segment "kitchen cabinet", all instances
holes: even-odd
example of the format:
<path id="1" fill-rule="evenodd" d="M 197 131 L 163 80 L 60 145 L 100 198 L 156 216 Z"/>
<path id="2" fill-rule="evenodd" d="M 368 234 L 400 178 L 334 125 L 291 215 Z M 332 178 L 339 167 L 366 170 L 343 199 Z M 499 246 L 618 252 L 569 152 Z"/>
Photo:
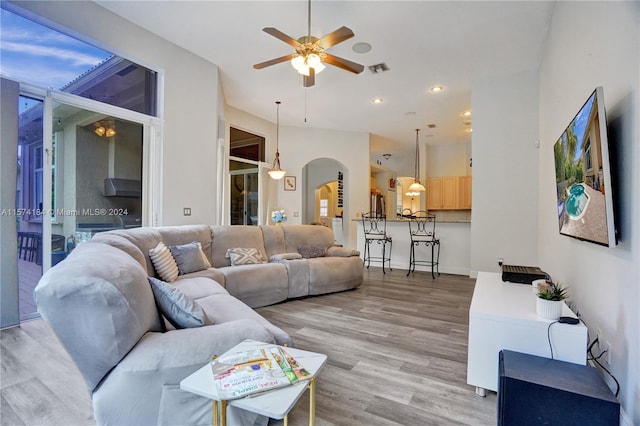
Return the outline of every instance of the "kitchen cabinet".
<path id="1" fill-rule="evenodd" d="M 460 176 L 458 179 L 458 209 L 471 209 L 472 197 L 472 180 L 471 176 Z"/>
<path id="2" fill-rule="evenodd" d="M 471 176 L 452 176 L 448 177 L 429 178 L 427 181 L 427 210 L 467 210 L 471 209 Z"/>

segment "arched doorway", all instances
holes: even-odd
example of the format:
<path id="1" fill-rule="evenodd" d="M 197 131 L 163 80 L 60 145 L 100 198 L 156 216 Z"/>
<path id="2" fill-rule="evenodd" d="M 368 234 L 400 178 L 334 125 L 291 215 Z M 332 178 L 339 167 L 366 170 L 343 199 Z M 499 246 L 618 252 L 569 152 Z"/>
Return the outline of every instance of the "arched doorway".
<path id="1" fill-rule="evenodd" d="M 303 167 L 302 222 L 306 224 L 318 223 L 333 228 L 337 244 L 342 244 L 342 241 L 348 241 L 349 226 L 343 222 L 343 218 L 349 218 L 348 172 L 345 166 L 338 161 L 330 158 L 319 158 L 311 161 Z"/>

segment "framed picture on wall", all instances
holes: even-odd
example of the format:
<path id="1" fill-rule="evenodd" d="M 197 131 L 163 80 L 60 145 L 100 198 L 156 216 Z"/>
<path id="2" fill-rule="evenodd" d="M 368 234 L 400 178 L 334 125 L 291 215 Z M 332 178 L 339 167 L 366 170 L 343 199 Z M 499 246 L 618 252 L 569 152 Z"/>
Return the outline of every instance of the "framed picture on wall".
<path id="1" fill-rule="evenodd" d="M 284 190 L 287 191 L 295 191 L 296 189 L 296 177 L 294 176 L 285 176 L 284 179 Z"/>

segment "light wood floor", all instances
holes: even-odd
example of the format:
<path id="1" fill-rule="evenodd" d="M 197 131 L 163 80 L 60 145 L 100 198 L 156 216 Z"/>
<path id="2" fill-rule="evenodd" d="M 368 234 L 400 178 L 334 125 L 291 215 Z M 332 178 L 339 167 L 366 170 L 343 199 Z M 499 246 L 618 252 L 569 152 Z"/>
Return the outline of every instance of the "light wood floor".
<path id="1" fill-rule="evenodd" d="M 395 270 L 383 276 L 380 268 L 365 269 L 365 284 L 357 290 L 298 300 L 258 309 L 259 313 L 291 334 L 298 348 L 326 353 L 329 359 L 317 382 L 316 415 L 317 425 L 373 426 L 394 425 L 496 425 L 496 394 L 491 392 L 487 398 L 476 397 L 473 387 L 466 385 L 468 311 L 475 281 L 461 276 L 443 274 L 434 281 L 428 272 L 418 272 L 406 278 L 406 271 Z M 35 320 L 1 332 L 1 391 L 0 424 L 7 425 L 77 425 L 93 424 L 90 399 L 80 374 L 43 320 Z M 291 426 L 308 424 L 308 396 L 306 393 L 288 419 Z"/>

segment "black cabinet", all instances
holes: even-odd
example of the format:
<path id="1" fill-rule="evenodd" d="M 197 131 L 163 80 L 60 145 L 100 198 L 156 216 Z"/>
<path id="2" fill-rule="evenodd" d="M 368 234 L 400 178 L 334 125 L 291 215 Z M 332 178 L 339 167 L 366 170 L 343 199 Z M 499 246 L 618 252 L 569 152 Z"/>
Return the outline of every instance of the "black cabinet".
<path id="1" fill-rule="evenodd" d="M 564 426 L 610 426 L 619 426 L 620 405 L 598 372 L 591 367 L 506 350 L 502 350 L 499 355 L 498 416 L 498 426 L 527 426 L 531 425 Z"/>

